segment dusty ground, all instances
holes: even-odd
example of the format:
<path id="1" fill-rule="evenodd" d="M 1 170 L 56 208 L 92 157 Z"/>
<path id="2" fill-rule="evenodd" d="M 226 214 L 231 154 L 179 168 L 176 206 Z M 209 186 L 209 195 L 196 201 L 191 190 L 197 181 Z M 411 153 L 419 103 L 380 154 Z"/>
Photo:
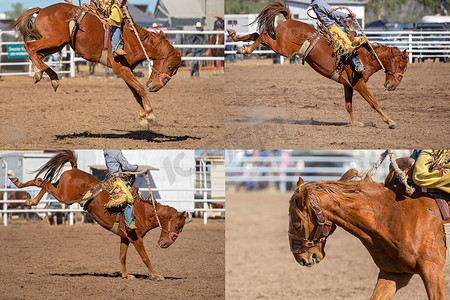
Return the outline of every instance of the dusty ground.
<path id="1" fill-rule="evenodd" d="M 186 225 L 176 242 L 167 249 L 162 249 L 156 244 L 160 233 L 157 228 L 149 232 L 144 240 L 148 255 L 156 271 L 167 278 L 160 283 L 147 278 L 147 270 L 134 247 L 130 246 L 127 258 L 127 271 L 137 277 L 133 280 L 123 280 L 120 274 L 119 248 L 120 238 L 97 225 L 69 225 L 49 226 L 42 222 L 29 225 L 18 225 L 0 226 L 0 277 L 3 299 L 70 299 L 74 298 L 101 299 L 224 299 L 224 243 L 225 223 L 211 220 L 206 226 L 197 221 Z"/>
<path id="2" fill-rule="evenodd" d="M 325 249 L 327 256 L 323 261 L 311 268 L 301 267 L 295 260 L 289 249 L 289 244 L 287 236 L 288 224 L 288 204 L 291 194 L 282 194 L 274 191 L 242 192 L 227 192 L 226 266 L 226 299 L 338 299 L 353 300 L 369 299 L 375 286 L 378 270 L 368 253 L 359 240 L 340 228 L 329 238 Z M 412 279 L 409 285 L 397 293 L 394 299 L 417 300 L 427 299 L 426 292 L 420 278 L 417 274 Z M 450 268 L 446 267 L 444 274 L 447 296 L 450 297 Z"/>
<path id="3" fill-rule="evenodd" d="M 225 121 L 225 144 L 230 148 L 303 149 L 336 149 L 409 148 L 425 147 L 438 148 L 447 147 L 450 141 L 450 137 L 447 133 L 450 123 L 449 115 L 450 111 L 450 87 L 448 83 L 450 76 L 450 64 L 438 63 L 425 63 L 409 65 L 404 78 L 396 91 L 390 92 L 384 89 L 385 74 L 381 72 L 374 74 L 368 82 L 369 90 L 386 114 L 398 124 L 398 129 L 391 130 L 378 114 L 360 95 L 355 93 L 353 99 L 353 109 L 356 120 L 364 123 L 366 127 L 353 127 L 349 125 L 350 119 L 345 108 L 344 90 L 342 86 L 320 75 L 307 65 L 273 65 L 271 60 L 251 60 L 227 65 L 225 101 L 226 112 Z"/>
<path id="4" fill-rule="evenodd" d="M 121 149 L 138 148 L 223 149 L 223 117 L 224 113 L 223 98 L 224 76 L 215 76 L 213 71 L 201 71 L 201 78 L 191 79 L 188 72 L 180 72 L 162 89 L 156 93 L 150 93 L 150 102 L 154 109 L 159 125 L 148 131 L 140 129 L 138 122 L 138 105 L 124 81 L 117 78 L 111 79 L 104 77 L 104 67 L 97 67 L 97 76 L 88 76 L 86 71 L 78 74 L 76 78 L 68 78 L 60 81 L 60 87 L 55 94 L 47 78 L 34 85 L 32 77 L 22 76 L 1 77 L 0 82 L 0 109 L 2 117 L 0 121 L 0 149 L 78 148 L 116 148 Z M 138 79 L 144 84 L 148 77 Z"/>

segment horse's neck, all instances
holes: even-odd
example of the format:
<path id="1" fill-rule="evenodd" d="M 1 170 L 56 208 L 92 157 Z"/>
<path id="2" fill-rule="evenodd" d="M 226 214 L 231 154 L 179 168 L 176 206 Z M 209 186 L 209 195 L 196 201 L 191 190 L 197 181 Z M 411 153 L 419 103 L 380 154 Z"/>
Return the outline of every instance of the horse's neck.
<path id="1" fill-rule="evenodd" d="M 364 192 L 358 192 L 345 198 L 339 197 L 323 196 L 320 204 L 324 212 L 325 217 L 340 227 L 364 241 L 369 242 L 373 233 L 377 231 L 377 218 L 376 210 L 384 205 L 382 201 L 390 201 L 382 195 L 387 192 L 387 189 L 377 191 L 377 198 L 370 198 L 370 191 Z"/>

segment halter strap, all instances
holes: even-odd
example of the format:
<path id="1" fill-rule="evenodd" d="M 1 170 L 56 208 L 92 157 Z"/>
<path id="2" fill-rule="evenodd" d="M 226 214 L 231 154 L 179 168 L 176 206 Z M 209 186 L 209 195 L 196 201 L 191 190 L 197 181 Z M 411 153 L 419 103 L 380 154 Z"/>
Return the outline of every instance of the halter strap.
<path id="1" fill-rule="evenodd" d="M 310 194 L 310 205 L 317 219 L 317 226 L 314 235 L 313 239 L 309 239 L 301 237 L 292 233 L 288 231 L 288 235 L 290 244 L 291 252 L 294 253 L 302 253 L 315 246 L 318 244 L 323 242 L 334 232 L 333 223 L 325 218 L 318 202 L 314 194 Z"/>

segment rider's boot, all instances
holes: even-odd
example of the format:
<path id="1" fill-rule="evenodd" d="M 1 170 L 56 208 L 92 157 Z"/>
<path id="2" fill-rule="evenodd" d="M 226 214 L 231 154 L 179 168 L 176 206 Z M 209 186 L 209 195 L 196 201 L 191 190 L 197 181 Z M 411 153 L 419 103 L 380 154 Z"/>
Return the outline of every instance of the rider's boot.
<path id="1" fill-rule="evenodd" d="M 365 67 L 362 62 L 355 50 L 350 56 L 349 59 L 354 68 L 354 69 L 359 75 L 363 76 L 365 71 Z"/>

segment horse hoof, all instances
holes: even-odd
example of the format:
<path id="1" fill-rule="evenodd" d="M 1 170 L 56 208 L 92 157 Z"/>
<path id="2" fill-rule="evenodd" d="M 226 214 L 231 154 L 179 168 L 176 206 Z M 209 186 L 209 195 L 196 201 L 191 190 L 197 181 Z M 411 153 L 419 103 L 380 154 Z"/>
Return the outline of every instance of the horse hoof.
<path id="1" fill-rule="evenodd" d="M 130 274 L 125 275 L 127 276 L 122 276 L 123 279 L 131 280 L 135 279 L 135 276 Z"/>
<path id="2" fill-rule="evenodd" d="M 139 122 L 139 124 L 141 128 L 146 130 L 147 128 L 148 130 L 149 124 L 147 119 L 141 119 Z"/>
<path id="3" fill-rule="evenodd" d="M 56 92 L 58 87 L 59 87 L 59 81 L 57 80 L 52 80 L 51 83 L 52 87 L 53 87 L 55 92 Z"/>
<path id="4" fill-rule="evenodd" d="M 152 278 L 158 281 L 162 281 L 166 279 L 164 277 L 160 275 L 155 275 L 157 276 L 152 276 Z"/>
<path id="5" fill-rule="evenodd" d="M 227 31 L 229 35 L 233 40 L 236 35 L 236 31 L 231 29 L 227 29 Z"/>
<path id="6" fill-rule="evenodd" d="M 34 206 L 35 204 L 34 205 L 33 200 L 29 199 L 30 200 L 25 200 L 27 201 L 23 204 L 26 206 Z"/>
<path id="7" fill-rule="evenodd" d="M 350 125 L 354 126 L 359 127 L 364 127 L 364 124 L 361 122 L 355 122 Z"/>
<path id="8" fill-rule="evenodd" d="M 391 124 L 389 126 L 390 129 L 394 129 L 398 127 L 399 126 L 395 123 Z"/>
<path id="9" fill-rule="evenodd" d="M 34 73 L 34 78 L 35 82 L 34 82 L 35 84 L 39 82 L 42 78 L 42 76 L 38 73 Z"/>
<path id="10" fill-rule="evenodd" d="M 246 54 L 246 47 L 242 47 L 238 49 L 236 53 L 239 54 Z"/>
<path id="11" fill-rule="evenodd" d="M 20 188 L 20 184 L 21 185 L 18 179 L 19 178 L 13 177 L 9 177 L 9 178 L 14 185 L 15 185 L 19 188 Z"/>

